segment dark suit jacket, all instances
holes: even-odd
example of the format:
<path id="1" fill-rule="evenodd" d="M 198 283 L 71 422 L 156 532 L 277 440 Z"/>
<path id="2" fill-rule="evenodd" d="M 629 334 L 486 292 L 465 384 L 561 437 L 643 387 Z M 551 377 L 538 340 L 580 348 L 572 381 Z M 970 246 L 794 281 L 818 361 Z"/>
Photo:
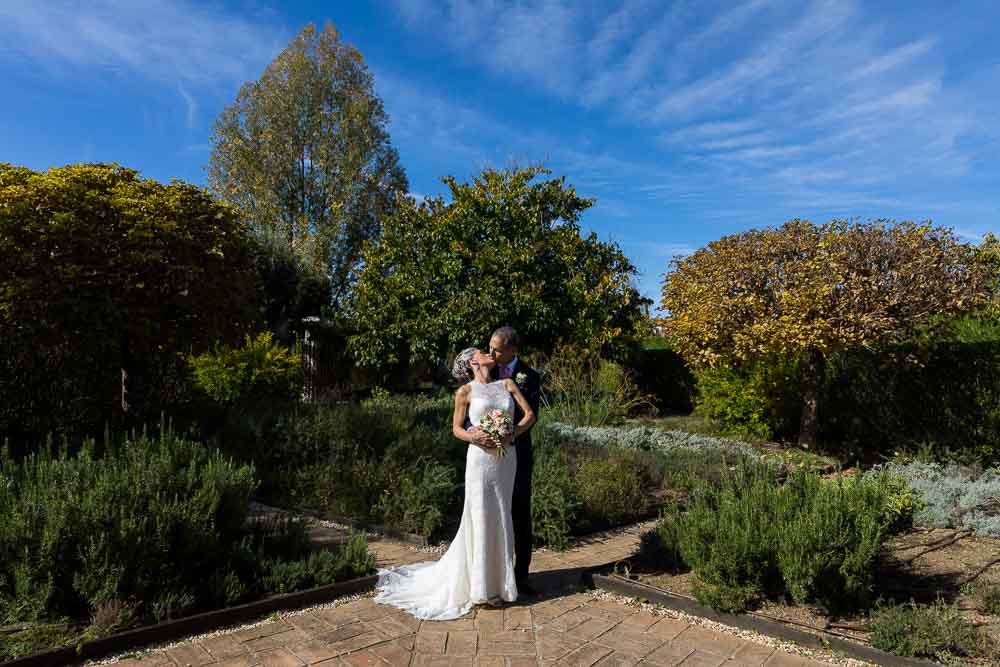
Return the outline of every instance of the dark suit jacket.
<path id="1" fill-rule="evenodd" d="M 540 374 L 518 358 L 511 378 L 518 386 L 535 415 L 536 421 L 539 416 L 540 396 Z M 531 429 L 515 440 L 515 445 L 522 444 L 531 445 Z M 515 402 L 514 423 L 518 423 L 524 416 L 519 406 Z M 518 376 L 523 374 L 524 378 L 522 382 L 517 382 Z"/>

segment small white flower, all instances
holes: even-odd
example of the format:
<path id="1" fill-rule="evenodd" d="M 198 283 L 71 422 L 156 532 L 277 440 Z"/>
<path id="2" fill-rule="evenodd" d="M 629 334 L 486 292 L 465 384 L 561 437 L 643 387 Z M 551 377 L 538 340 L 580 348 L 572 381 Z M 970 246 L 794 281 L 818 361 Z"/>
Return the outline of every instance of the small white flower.
<path id="1" fill-rule="evenodd" d="M 521 372 L 516 374 L 515 379 L 516 384 L 521 385 L 527 380 L 527 376 L 525 372 Z"/>

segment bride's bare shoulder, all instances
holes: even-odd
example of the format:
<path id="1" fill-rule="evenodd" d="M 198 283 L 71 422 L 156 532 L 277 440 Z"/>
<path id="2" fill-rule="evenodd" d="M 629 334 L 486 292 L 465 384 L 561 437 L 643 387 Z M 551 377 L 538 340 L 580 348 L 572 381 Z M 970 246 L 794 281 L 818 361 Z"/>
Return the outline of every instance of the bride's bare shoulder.
<path id="1" fill-rule="evenodd" d="M 455 394 L 456 398 L 461 399 L 467 397 L 471 390 L 471 384 L 464 384 L 457 389 Z"/>

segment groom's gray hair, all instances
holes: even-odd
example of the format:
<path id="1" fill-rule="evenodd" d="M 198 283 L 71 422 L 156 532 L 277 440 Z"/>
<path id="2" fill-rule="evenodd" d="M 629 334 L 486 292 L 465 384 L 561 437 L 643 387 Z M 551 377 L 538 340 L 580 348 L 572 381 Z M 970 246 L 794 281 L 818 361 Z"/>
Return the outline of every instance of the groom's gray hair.
<path id="1" fill-rule="evenodd" d="M 453 364 L 452 374 L 455 379 L 460 382 L 467 382 L 473 378 L 473 373 L 470 361 L 474 355 L 478 352 L 478 348 L 471 347 L 464 350 L 457 355 Z"/>
<path id="2" fill-rule="evenodd" d="M 503 339 L 507 345 L 515 347 L 520 347 L 520 337 L 514 328 L 510 326 L 502 326 L 493 332 L 492 337 L 499 337 Z"/>

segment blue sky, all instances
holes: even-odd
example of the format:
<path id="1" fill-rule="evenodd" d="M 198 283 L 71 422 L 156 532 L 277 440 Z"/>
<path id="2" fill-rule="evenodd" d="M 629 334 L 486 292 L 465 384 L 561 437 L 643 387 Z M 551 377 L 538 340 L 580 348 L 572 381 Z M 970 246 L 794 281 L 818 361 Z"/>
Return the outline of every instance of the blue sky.
<path id="1" fill-rule="evenodd" d="M 801 217 L 823 222 L 834 217 L 932 219 L 971 241 L 1000 226 L 1000 49 L 995 38 L 1000 3 L 985 0 L 871 2 L 758 0 L 600 3 L 584 1 L 464 2 L 217 2 L 98 0 L 79 2 L 0 0 L 0 160 L 39 169 L 80 161 L 116 161 L 160 180 L 179 178 L 203 184 L 212 121 L 245 81 L 254 79 L 304 24 L 329 20 L 365 55 L 392 120 L 390 131 L 416 195 L 442 194 L 441 176 L 469 177 L 484 167 L 543 162 L 598 203 L 584 216 L 584 226 L 621 245 L 641 270 L 640 288 L 654 299 L 670 259 L 730 233 Z"/>

